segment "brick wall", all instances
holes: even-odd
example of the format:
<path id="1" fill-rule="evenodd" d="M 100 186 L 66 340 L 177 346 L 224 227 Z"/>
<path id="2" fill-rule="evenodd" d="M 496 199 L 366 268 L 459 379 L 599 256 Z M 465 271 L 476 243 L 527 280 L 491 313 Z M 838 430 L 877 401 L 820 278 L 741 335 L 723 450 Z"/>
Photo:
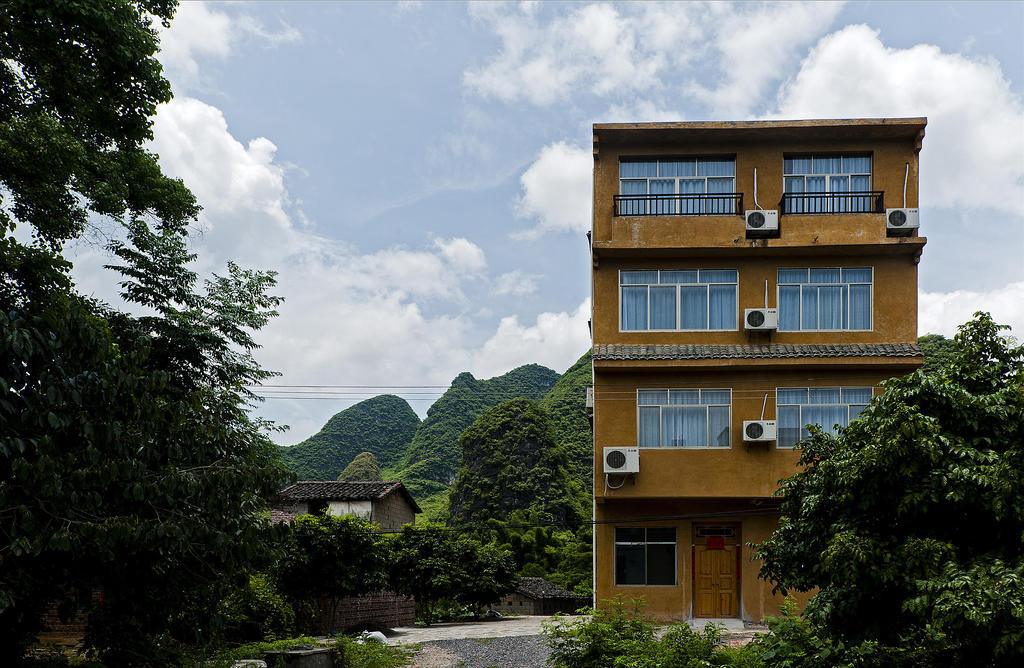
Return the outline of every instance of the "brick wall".
<path id="1" fill-rule="evenodd" d="M 55 645 L 62 647 L 77 649 L 81 646 L 88 620 L 88 616 L 84 608 L 71 606 L 67 602 L 53 601 L 47 607 L 42 619 L 45 628 L 39 635 L 36 642 L 36 646 Z M 103 593 L 101 589 L 97 589 L 92 592 L 89 605 L 98 603 L 103 600 Z"/>
<path id="2" fill-rule="evenodd" d="M 415 516 L 411 507 L 401 493 L 391 493 L 383 499 L 374 502 L 371 519 L 385 530 L 392 531 L 400 529 L 403 525 L 415 522 Z"/>
<path id="3" fill-rule="evenodd" d="M 372 630 L 380 628 L 394 628 L 400 626 L 411 626 L 415 620 L 415 602 L 413 598 L 400 595 L 390 592 L 380 592 L 364 596 L 340 598 L 333 616 L 331 619 L 331 601 L 325 597 L 320 600 L 318 632 L 323 635 L 351 630 Z"/>

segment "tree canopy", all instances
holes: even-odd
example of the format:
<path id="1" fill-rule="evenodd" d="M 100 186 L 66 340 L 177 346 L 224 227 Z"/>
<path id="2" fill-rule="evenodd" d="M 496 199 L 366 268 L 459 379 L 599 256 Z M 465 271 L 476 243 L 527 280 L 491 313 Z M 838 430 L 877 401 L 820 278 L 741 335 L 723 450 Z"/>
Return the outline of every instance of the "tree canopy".
<path id="1" fill-rule="evenodd" d="M 371 452 L 363 452 L 355 456 L 352 461 L 338 476 L 338 480 L 343 481 L 380 481 L 381 477 L 380 468 L 376 458 Z"/>
<path id="2" fill-rule="evenodd" d="M 257 345 L 252 335 L 272 317 L 279 300 L 269 295 L 275 276 L 229 264 L 220 275 L 203 282 L 187 267 L 195 257 L 187 249 L 188 228 L 200 211 L 186 185 L 162 174 L 155 155 L 145 149 L 157 105 L 170 99 L 170 88 L 155 57 L 158 41 L 151 20 L 170 22 L 176 3 L 166 0 L 49 2 L 14 0 L 0 4 L 0 543 L 0 663 L 12 663 L 37 632 L 41 611 L 48 603 L 102 589 L 102 603 L 91 612 L 87 644 L 109 665 L 169 665 L 166 636 L 190 609 L 201 618 L 176 627 L 193 635 L 206 633 L 214 606 L 196 605 L 199 600 L 213 600 L 261 558 L 267 500 L 287 479 L 262 424 L 247 413 L 254 396 L 247 388 L 271 376 L 249 354 Z M 98 223 L 113 227 L 112 268 L 120 273 L 123 298 L 144 315 L 122 312 L 75 292 L 63 248 Z"/>
<path id="3" fill-rule="evenodd" d="M 1003 336 L 987 314 L 980 314 L 960 328 L 949 362 L 929 373 L 921 371 L 885 382 L 885 390 L 851 426 L 834 437 L 816 429 L 802 447 L 800 472 L 781 483 L 783 517 L 779 529 L 757 552 L 764 562 L 761 574 L 783 589 L 818 590 L 804 611 L 807 618 L 846 645 L 887 649 L 885 665 L 1020 665 L 1024 658 L 1024 372 L 1024 350 Z"/>

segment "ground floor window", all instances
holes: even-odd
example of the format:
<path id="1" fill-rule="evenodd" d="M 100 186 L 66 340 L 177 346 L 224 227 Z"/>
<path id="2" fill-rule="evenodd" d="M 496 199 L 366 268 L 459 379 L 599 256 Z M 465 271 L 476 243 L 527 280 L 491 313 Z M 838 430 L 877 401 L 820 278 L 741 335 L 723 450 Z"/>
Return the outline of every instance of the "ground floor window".
<path id="1" fill-rule="evenodd" d="M 652 527 L 615 527 L 615 585 L 676 585 L 677 546 L 676 529 L 669 527 L 662 528 Z"/>

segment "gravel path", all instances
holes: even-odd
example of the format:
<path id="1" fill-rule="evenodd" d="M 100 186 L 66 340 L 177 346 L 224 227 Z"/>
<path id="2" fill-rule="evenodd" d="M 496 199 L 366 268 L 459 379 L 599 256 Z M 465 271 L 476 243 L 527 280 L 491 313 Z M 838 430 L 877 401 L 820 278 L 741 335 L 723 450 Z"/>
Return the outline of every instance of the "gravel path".
<path id="1" fill-rule="evenodd" d="M 450 639 L 424 642 L 412 660 L 412 668 L 542 668 L 550 653 L 543 636 L 513 636 L 509 637 Z"/>

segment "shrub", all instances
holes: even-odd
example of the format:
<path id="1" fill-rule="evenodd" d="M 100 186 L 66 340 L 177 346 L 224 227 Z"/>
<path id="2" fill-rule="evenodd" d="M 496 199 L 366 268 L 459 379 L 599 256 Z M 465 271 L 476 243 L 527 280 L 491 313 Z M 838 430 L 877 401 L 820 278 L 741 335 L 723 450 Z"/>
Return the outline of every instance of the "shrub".
<path id="1" fill-rule="evenodd" d="M 556 668 L 606 668 L 610 666 L 637 666 L 646 665 L 635 661 L 655 655 L 657 643 L 654 625 L 640 616 L 640 610 L 644 603 L 642 599 L 632 600 L 630 610 L 620 597 L 604 602 L 605 606 L 598 609 L 585 611 L 591 616 L 569 621 L 556 614 L 552 621 L 544 623 L 543 632 L 552 651 L 548 662 Z"/>
<path id="2" fill-rule="evenodd" d="M 276 590 L 272 581 L 263 574 L 253 574 L 245 587 L 231 594 L 220 603 L 219 610 L 224 619 L 224 638 L 230 642 L 253 642 L 287 637 L 294 633 L 295 621 L 295 613 L 293 609 Z"/>
<path id="3" fill-rule="evenodd" d="M 413 652 L 407 649 L 374 642 L 361 643 L 351 638 L 341 637 L 333 645 L 333 656 L 335 668 L 395 668 L 408 665 L 410 659 Z"/>

